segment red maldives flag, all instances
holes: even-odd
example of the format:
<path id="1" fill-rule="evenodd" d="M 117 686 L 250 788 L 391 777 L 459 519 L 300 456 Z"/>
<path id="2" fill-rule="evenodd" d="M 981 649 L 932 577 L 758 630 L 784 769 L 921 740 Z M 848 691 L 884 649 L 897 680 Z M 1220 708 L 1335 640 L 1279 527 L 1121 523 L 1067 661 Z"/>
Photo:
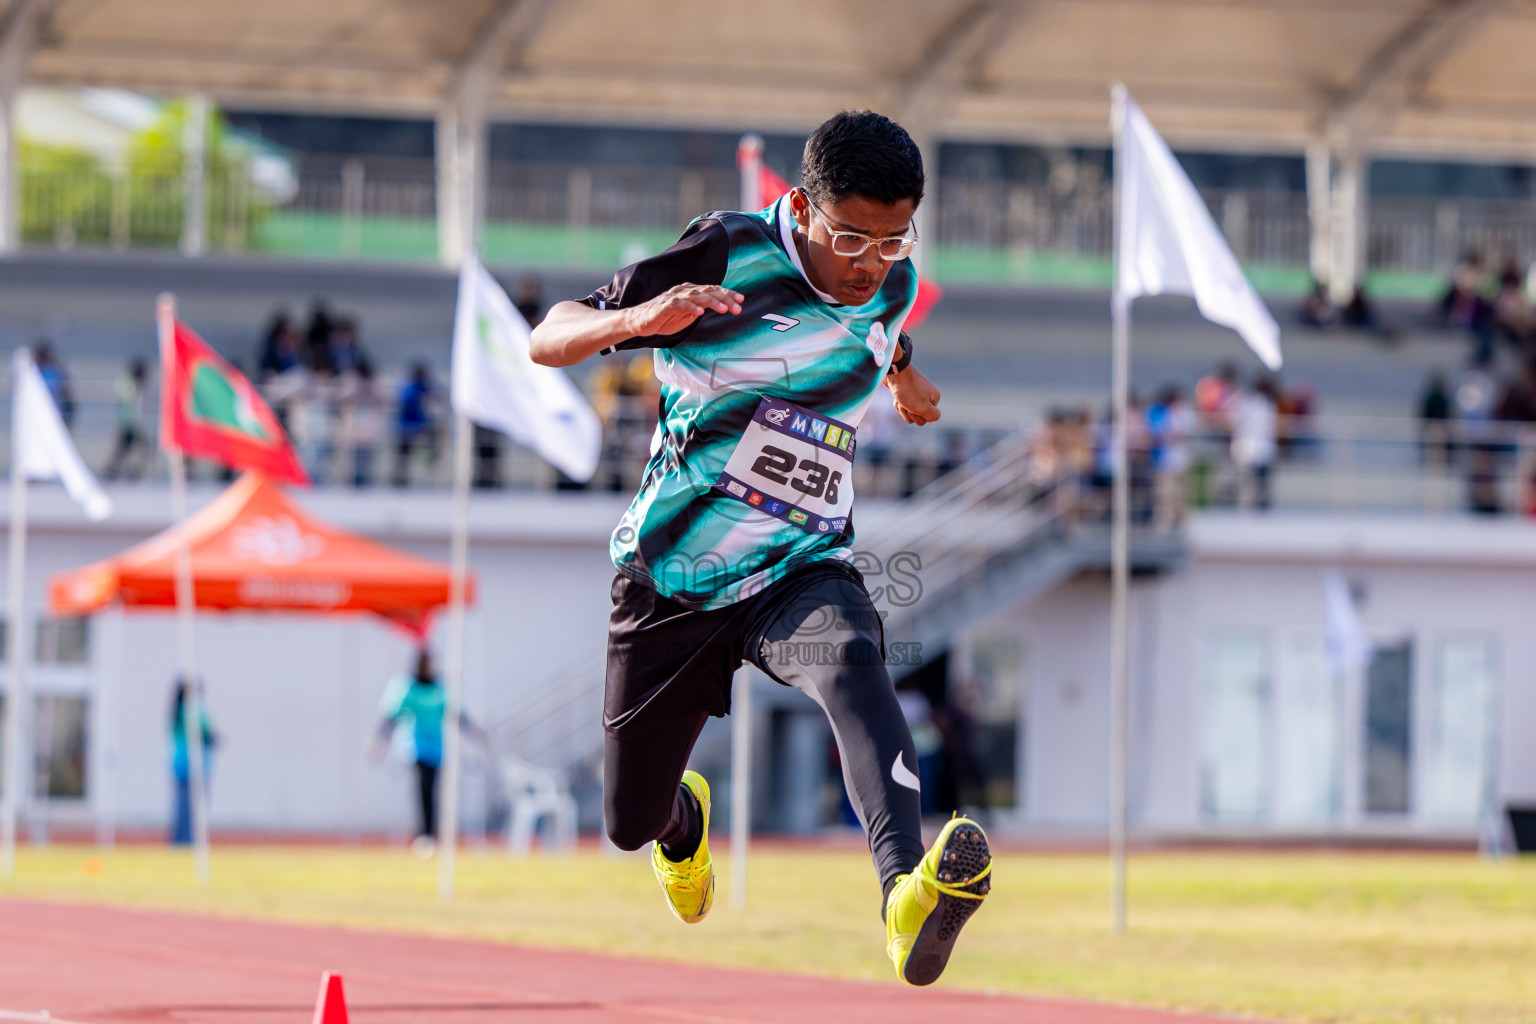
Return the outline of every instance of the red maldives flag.
<path id="1" fill-rule="evenodd" d="M 252 384 L 188 327 L 175 318 L 174 306 L 163 301 L 158 311 L 162 377 L 160 440 L 161 449 L 212 460 L 240 470 L 253 470 L 274 480 L 309 485 L 309 478 L 280 423 Z"/>
<path id="2" fill-rule="evenodd" d="M 917 329 L 943 295 L 942 288 L 936 283 L 919 275 L 916 300 L 903 325 L 904 329 Z M 765 208 L 789 192 L 792 186 L 759 160 L 758 165 L 758 198 L 757 209 Z"/>

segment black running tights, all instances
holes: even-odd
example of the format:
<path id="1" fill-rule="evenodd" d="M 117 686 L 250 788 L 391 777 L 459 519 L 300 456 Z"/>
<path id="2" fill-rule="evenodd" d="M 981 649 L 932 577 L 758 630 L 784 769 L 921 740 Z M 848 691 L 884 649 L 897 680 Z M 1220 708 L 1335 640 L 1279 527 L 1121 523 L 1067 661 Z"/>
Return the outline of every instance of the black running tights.
<path id="1" fill-rule="evenodd" d="M 751 661 L 772 677 L 809 695 L 827 714 L 840 754 L 845 785 L 866 832 L 880 882 L 886 890 L 897 875 L 913 870 L 923 854 L 915 749 L 884 663 L 881 622 L 857 572 L 833 562 L 789 576 L 746 601 L 714 611 L 690 610 L 623 576 L 615 582 L 605 702 L 605 812 L 609 837 L 622 849 L 636 849 L 655 839 L 669 845 L 685 841 L 682 831 L 690 816 L 678 783 L 705 719 L 728 711 L 731 676 L 743 660 Z"/>

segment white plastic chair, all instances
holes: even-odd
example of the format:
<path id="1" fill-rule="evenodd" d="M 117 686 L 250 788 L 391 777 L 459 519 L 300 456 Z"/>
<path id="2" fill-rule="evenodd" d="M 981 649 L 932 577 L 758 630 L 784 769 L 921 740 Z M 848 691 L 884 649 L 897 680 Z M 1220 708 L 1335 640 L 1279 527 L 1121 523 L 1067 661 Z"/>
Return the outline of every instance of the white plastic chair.
<path id="1" fill-rule="evenodd" d="M 540 819 L 546 816 L 550 818 L 552 845 L 546 847 L 558 851 L 573 851 L 576 846 L 577 820 L 577 803 L 569 791 L 563 774 L 553 770 L 537 768 L 515 755 L 504 755 L 499 764 L 511 809 L 507 835 L 508 853 L 514 857 L 525 857 L 529 854 L 535 829 Z"/>

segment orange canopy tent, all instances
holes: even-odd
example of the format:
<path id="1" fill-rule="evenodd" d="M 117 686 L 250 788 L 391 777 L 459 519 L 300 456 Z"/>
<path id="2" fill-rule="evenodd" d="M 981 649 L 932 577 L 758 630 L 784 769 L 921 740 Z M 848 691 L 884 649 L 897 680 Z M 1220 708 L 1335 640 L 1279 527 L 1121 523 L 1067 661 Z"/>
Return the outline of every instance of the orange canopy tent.
<path id="1" fill-rule="evenodd" d="M 446 566 L 395 550 L 313 518 L 291 499 L 280 486 L 257 474 L 247 474 L 187 521 L 196 608 L 220 610 L 256 610 L 322 614 L 372 612 L 418 636 L 425 635 L 433 610 L 449 602 L 450 574 Z M 54 615 L 67 616 L 89 614 L 118 601 L 128 608 L 174 608 L 177 533 L 173 527 L 111 558 L 54 576 L 49 591 Z M 466 603 L 474 599 L 474 580 L 466 580 Z"/>

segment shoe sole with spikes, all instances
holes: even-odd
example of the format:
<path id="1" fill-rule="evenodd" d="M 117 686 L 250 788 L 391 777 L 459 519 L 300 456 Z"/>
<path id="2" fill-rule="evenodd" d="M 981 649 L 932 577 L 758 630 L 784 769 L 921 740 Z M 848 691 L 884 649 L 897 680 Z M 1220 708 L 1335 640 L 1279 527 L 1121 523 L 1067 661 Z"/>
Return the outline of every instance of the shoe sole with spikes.
<path id="1" fill-rule="evenodd" d="M 967 819 L 957 819 L 943 843 L 936 871 L 939 888 L 937 905 L 924 921 L 902 970 L 902 979 L 913 986 L 926 986 L 937 980 L 944 971 L 962 928 L 981 905 L 991 888 L 990 867 L 992 858 L 986 835 L 979 825 Z"/>

